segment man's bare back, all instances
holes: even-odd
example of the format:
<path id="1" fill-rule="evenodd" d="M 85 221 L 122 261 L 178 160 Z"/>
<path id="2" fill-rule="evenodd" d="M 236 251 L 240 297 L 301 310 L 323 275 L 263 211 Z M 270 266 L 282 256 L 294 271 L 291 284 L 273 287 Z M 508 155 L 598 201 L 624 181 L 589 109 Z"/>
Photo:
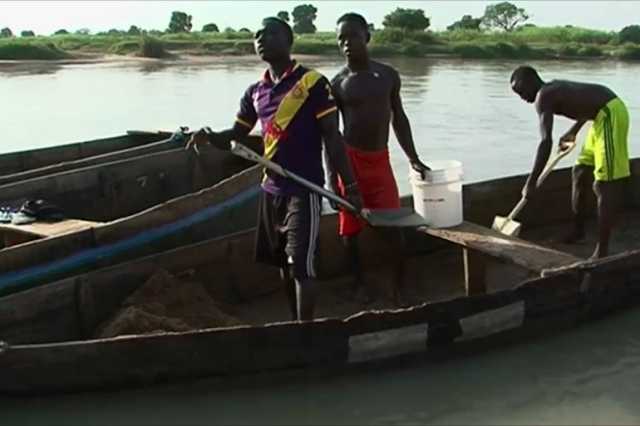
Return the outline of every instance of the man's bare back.
<path id="1" fill-rule="evenodd" d="M 520 66 L 513 71 L 510 81 L 512 90 L 528 103 L 535 103 L 538 116 L 541 139 L 536 152 L 533 168 L 522 190 L 523 197 L 530 198 L 538 189 L 537 181 L 549 157 L 553 144 L 553 127 L 554 115 L 561 115 L 576 121 L 559 139 L 559 149 L 576 142 L 577 134 L 587 121 L 593 121 L 572 172 L 572 209 L 574 214 L 573 229 L 562 241 L 566 243 L 574 243 L 584 238 L 587 203 L 585 196 L 591 186 L 597 198 L 598 226 L 598 241 L 592 257 L 596 258 L 607 256 L 611 231 L 615 222 L 614 218 L 620 206 L 625 183 L 630 173 L 628 154 L 629 115 L 626 107 L 613 91 L 603 85 L 562 80 L 544 81 L 532 66 Z"/>
<path id="2" fill-rule="evenodd" d="M 387 65 L 370 60 L 370 66 L 368 70 L 352 72 L 348 67 L 344 67 L 334 78 L 332 82 L 333 90 L 344 120 L 344 135 L 347 143 L 356 148 L 366 151 L 375 151 L 387 149 L 390 123 L 392 118 L 392 102 L 394 94 L 399 91 L 399 75 L 394 69 Z"/>
<path id="3" fill-rule="evenodd" d="M 550 112 L 554 114 L 564 116 L 574 120 L 586 121 L 593 120 L 601 109 L 611 100 L 616 98 L 616 94 L 611 90 L 603 85 L 587 83 L 583 83 L 564 80 L 552 80 L 541 89 L 536 101 L 536 106 L 540 112 Z"/>

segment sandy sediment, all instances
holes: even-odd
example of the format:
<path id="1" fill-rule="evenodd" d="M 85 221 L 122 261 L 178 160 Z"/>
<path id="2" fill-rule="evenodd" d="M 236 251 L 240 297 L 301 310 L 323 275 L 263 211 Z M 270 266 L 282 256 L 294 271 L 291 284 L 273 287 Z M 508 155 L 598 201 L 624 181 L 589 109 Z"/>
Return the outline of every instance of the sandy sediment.
<path id="1" fill-rule="evenodd" d="M 200 329 L 241 325 L 238 319 L 223 312 L 200 283 L 192 281 L 183 281 L 176 278 L 165 270 L 158 270 L 154 275 L 129 297 L 125 300 L 120 309 L 114 316 L 98 327 L 96 337 L 101 338 L 113 337 L 119 335 L 142 334 L 161 332 L 176 332 Z"/>

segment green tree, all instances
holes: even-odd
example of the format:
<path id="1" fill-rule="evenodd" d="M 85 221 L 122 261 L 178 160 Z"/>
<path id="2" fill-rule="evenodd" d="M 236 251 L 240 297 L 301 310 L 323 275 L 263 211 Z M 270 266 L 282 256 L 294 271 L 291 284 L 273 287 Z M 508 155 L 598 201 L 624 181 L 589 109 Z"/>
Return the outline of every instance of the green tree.
<path id="1" fill-rule="evenodd" d="M 81 28 L 77 30 L 76 29 L 75 34 L 80 35 L 88 35 L 90 34 L 90 30 L 87 28 Z"/>
<path id="2" fill-rule="evenodd" d="M 179 33 L 190 32 L 192 28 L 192 16 L 180 11 L 173 11 L 171 17 L 170 22 L 167 31 L 169 33 Z"/>
<path id="3" fill-rule="evenodd" d="M 464 15 L 460 20 L 455 22 L 447 27 L 447 31 L 462 30 L 479 30 L 482 22 L 482 18 L 474 18 L 470 15 Z"/>
<path id="4" fill-rule="evenodd" d="M 13 33 L 10 28 L 6 27 L 0 30 L 0 38 L 6 38 L 13 37 Z"/>
<path id="5" fill-rule="evenodd" d="M 60 29 L 56 31 L 55 31 L 54 35 L 66 35 L 70 33 L 65 29 Z"/>
<path id="6" fill-rule="evenodd" d="M 109 35 L 119 35 L 123 34 L 123 31 L 113 28 L 111 29 L 109 29 L 106 34 Z"/>
<path id="7" fill-rule="evenodd" d="M 230 27 L 226 27 L 224 31 L 226 33 L 234 33 L 237 31 L 234 28 Z"/>
<path id="8" fill-rule="evenodd" d="M 368 29 L 370 33 L 373 33 L 375 30 L 374 23 L 368 23 Z"/>
<path id="9" fill-rule="evenodd" d="M 619 33 L 619 40 L 623 43 L 628 42 L 633 43 L 640 44 L 640 25 L 632 25 L 623 28 Z"/>
<path id="10" fill-rule="evenodd" d="M 491 5 L 486 7 L 484 15 L 482 19 L 482 23 L 489 28 L 497 28 L 509 32 L 513 31 L 519 23 L 522 23 L 529 19 L 529 16 L 523 8 L 517 8 L 514 4 L 507 2 L 503 2 Z"/>
<path id="11" fill-rule="evenodd" d="M 242 28 L 241 28 L 237 31 L 240 32 L 251 33 L 251 30 L 247 29 L 249 28 L 244 27 Z"/>
<path id="12" fill-rule="evenodd" d="M 316 28 L 313 22 L 314 22 L 317 16 L 317 8 L 310 4 L 303 4 L 295 7 L 292 12 L 293 22 L 294 22 L 293 31 L 298 34 L 307 34 L 316 32 Z"/>
<path id="13" fill-rule="evenodd" d="M 138 27 L 134 25 L 131 25 L 127 32 L 128 35 L 141 35 L 142 33 L 141 29 Z"/>
<path id="14" fill-rule="evenodd" d="M 32 31 L 30 30 L 25 30 L 21 32 L 21 37 L 34 37 L 35 35 L 36 34 Z"/>
<path id="15" fill-rule="evenodd" d="M 214 23 L 207 23 L 209 24 L 205 24 L 202 28 L 202 32 L 219 32 L 219 30 L 218 26 Z"/>
<path id="16" fill-rule="evenodd" d="M 286 22 L 289 22 L 290 20 L 289 14 L 288 11 L 279 11 L 276 16 L 280 19 Z"/>
<path id="17" fill-rule="evenodd" d="M 425 31 L 430 25 L 430 18 L 426 17 L 423 9 L 412 9 L 396 8 L 396 10 L 385 16 L 383 22 L 383 26 L 386 28 L 397 28 L 415 31 Z"/>

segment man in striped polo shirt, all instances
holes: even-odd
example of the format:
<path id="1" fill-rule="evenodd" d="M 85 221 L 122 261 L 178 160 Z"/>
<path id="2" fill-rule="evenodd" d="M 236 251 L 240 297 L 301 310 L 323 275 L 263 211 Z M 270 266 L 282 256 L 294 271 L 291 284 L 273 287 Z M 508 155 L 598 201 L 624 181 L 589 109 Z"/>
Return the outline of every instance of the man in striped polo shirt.
<path id="1" fill-rule="evenodd" d="M 238 114 L 232 128 L 221 132 L 212 132 L 208 127 L 194 133 L 187 146 L 208 142 L 221 149 L 229 149 L 231 140 L 243 141 L 259 120 L 262 128 L 264 156 L 290 171 L 320 186 L 324 186 L 324 171 L 322 161 L 322 140 L 332 166 L 346 183 L 347 191 L 344 197 L 359 209 L 363 205 L 351 171 L 338 128 L 337 110 L 328 80 L 316 71 L 306 68 L 290 58 L 293 34 L 288 24 L 277 18 L 265 18 L 255 36 L 255 47 L 257 54 L 270 65 L 259 81 L 249 86 L 241 100 Z M 262 188 L 256 237 L 256 260 L 280 267 L 287 284 L 287 293 L 293 320 L 312 320 L 315 303 L 314 285 L 321 204 L 319 196 L 290 179 L 265 171 Z"/>
<path id="2" fill-rule="evenodd" d="M 597 199 L 599 233 L 596 247 L 591 258 L 608 256 L 610 235 L 614 222 L 614 217 L 621 203 L 624 187 L 630 175 L 630 169 L 627 142 L 629 127 L 629 115 L 625 105 L 612 90 L 602 85 L 560 80 L 544 82 L 531 66 L 520 66 L 511 75 L 511 89 L 528 103 L 534 103 L 539 117 L 541 137 L 532 171 L 523 189 L 523 196 L 530 197 L 535 193 L 537 180 L 547 162 L 552 146 L 552 130 L 554 113 L 575 120 L 574 124 L 559 140 L 559 144 L 574 143 L 578 132 L 587 121 L 593 122 L 572 172 L 572 206 L 574 214 L 574 227 L 564 240 L 565 243 L 575 243 L 585 238 L 585 223 L 586 195 L 589 188 L 592 175 L 594 180 L 593 189 Z"/>

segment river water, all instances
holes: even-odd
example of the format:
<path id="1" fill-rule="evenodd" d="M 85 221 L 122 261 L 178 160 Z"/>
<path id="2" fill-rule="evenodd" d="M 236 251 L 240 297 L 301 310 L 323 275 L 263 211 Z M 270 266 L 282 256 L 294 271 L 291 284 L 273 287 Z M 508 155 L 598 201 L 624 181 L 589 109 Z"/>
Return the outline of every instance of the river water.
<path id="1" fill-rule="evenodd" d="M 0 127 L 3 133 L 0 152 L 47 146 L 119 134 L 127 130 L 175 129 L 179 126 L 225 128 L 232 124 L 242 94 L 248 85 L 258 79 L 265 67 L 258 59 L 241 57 L 200 63 L 176 63 L 138 62 L 33 67 L 0 67 Z M 418 150 L 425 162 L 430 160 L 455 159 L 463 162 L 466 182 L 525 172 L 531 165 L 534 151 L 539 140 L 537 120 L 533 106 L 522 101 L 509 89 L 510 72 L 520 63 L 500 61 L 433 60 L 398 58 L 388 61 L 400 71 L 403 78 L 402 94 L 406 111 L 410 119 Z M 615 62 L 547 62 L 534 62 L 545 79 L 562 78 L 605 83 L 617 92 L 628 105 L 632 119 L 631 136 L 631 153 L 640 154 L 640 144 L 634 143 L 640 135 L 640 86 L 637 81 L 640 64 Z M 392 134 L 391 155 L 394 168 L 402 192 L 409 193 L 407 162 Z M 342 64 L 338 58 L 305 58 L 303 62 L 332 77 Z M 559 136 L 569 127 L 569 120 L 556 118 L 555 134 Z M 577 154 L 577 150 L 561 164 L 569 165 Z"/>
<path id="2" fill-rule="evenodd" d="M 639 335 L 640 311 L 630 311 L 568 332 L 473 356 L 435 364 L 416 364 L 319 377 L 274 378 L 272 383 L 245 381 L 220 388 L 218 382 L 204 381 L 119 392 L 104 392 L 35 399 L 0 399 L 0 424 L 14 424 L 294 424 L 640 424 L 640 340 Z M 231 124 L 243 90 L 260 76 L 264 66 L 253 58 L 227 58 L 203 63 L 114 63 L 56 66 L 0 67 L 0 127 L 3 133 L 0 153 L 115 135 L 128 130 L 174 129 L 179 126 L 223 128 Z M 467 182 L 528 172 L 539 137 L 534 107 L 522 101 L 509 90 L 509 74 L 520 63 L 504 61 L 426 60 L 400 58 L 387 61 L 397 67 L 403 78 L 402 94 L 418 150 L 424 161 L 450 159 L 462 161 Z M 534 63 L 545 79 L 559 78 L 598 82 L 608 85 L 626 102 L 631 114 L 630 154 L 640 155 L 640 87 L 637 83 L 640 63 L 543 61 Z M 391 157 L 402 193 L 409 193 L 407 162 L 392 136 Z M 331 77 L 341 66 L 339 59 L 305 58 L 303 62 Z M 570 124 L 567 119 L 556 118 L 554 134 L 559 137 Z M 568 165 L 575 160 L 575 152 L 560 164 Z"/>

